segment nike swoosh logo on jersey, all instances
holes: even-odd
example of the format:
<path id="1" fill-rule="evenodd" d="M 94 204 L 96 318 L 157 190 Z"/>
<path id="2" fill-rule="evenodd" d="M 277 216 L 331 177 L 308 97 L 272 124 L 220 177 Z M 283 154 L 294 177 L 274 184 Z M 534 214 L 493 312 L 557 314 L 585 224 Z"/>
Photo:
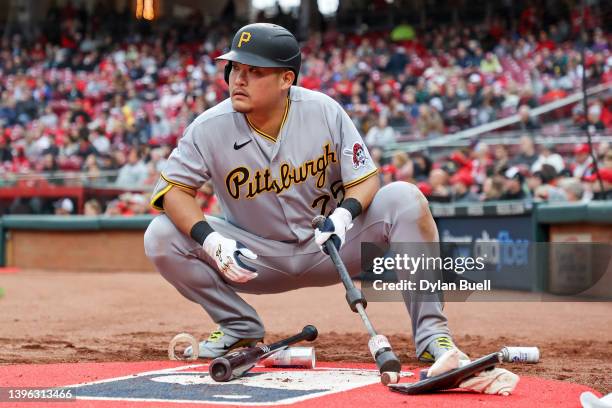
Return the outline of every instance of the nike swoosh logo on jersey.
<path id="1" fill-rule="evenodd" d="M 233 148 L 234 146 L 234 150 L 238 150 L 250 143 L 252 140 L 252 139 L 240 144 L 240 145 L 235 142 Z"/>

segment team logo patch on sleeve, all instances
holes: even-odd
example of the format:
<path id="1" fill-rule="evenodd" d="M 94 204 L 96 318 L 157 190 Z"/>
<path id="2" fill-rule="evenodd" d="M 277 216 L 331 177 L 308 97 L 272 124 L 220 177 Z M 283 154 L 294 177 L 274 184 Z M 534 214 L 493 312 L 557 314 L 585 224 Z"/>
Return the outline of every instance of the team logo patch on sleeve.
<path id="1" fill-rule="evenodd" d="M 353 144 L 353 149 L 345 148 L 343 151 L 344 154 L 352 157 L 352 163 L 354 169 L 358 169 L 365 166 L 369 160 L 365 152 L 365 150 L 362 144 L 357 142 Z"/>

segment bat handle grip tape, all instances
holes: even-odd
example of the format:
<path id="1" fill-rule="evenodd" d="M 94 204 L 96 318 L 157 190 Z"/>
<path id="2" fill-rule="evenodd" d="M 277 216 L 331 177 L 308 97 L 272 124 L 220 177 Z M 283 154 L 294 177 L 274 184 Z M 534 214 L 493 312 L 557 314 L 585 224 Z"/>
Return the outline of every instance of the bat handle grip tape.
<path id="1" fill-rule="evenodd" d="M 270 350 L 275 350 L 282 347 L 285 347 L 303 340 L 307 340 L 311 335 L 311 333 L 309 333 L 302 331 L 302 332 L 283 340 L 279 341 L 268 346 Z"/>

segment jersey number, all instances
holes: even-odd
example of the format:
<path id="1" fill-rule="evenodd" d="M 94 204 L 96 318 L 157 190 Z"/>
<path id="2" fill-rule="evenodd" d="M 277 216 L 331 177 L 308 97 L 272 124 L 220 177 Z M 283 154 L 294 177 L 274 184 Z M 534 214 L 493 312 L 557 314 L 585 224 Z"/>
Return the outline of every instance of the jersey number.
<path id="1" fill-rule="evenodd" d="M 317 197 L 311 204 L 311 208 L 317 208 L 320 204 L 321 208 L 321 215 L 327 216 L 331 214 L 331 209 L 328 211 L 327 209 L 329 201 L 333 198 L 336 203 L 341 203 L 344 198 L 344 194 L 345 192 L 342 180 L 337 180 L 331 184 L 330 191 L 331 189 L 331 194 L 324 194 Z"/>

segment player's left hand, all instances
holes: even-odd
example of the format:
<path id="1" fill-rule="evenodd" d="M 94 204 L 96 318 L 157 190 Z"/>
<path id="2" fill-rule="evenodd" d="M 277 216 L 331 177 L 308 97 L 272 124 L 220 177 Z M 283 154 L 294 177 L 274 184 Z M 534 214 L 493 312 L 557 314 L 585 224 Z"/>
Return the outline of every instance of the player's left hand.
<path id="1" fill-rule="evenodd" d="M 346 209 L 338 206 L 330 216 L 326 218 L 324 223 L 322 226 L 315 229 L 315 241 L 319 246 L 322 252 L 328 253 L 324 245 L 327 240 L 331 239 L 335 247 L 339 250 L 343 245 L 345 241 L 346 233 L 352 226 L 352 214 Z"/>

